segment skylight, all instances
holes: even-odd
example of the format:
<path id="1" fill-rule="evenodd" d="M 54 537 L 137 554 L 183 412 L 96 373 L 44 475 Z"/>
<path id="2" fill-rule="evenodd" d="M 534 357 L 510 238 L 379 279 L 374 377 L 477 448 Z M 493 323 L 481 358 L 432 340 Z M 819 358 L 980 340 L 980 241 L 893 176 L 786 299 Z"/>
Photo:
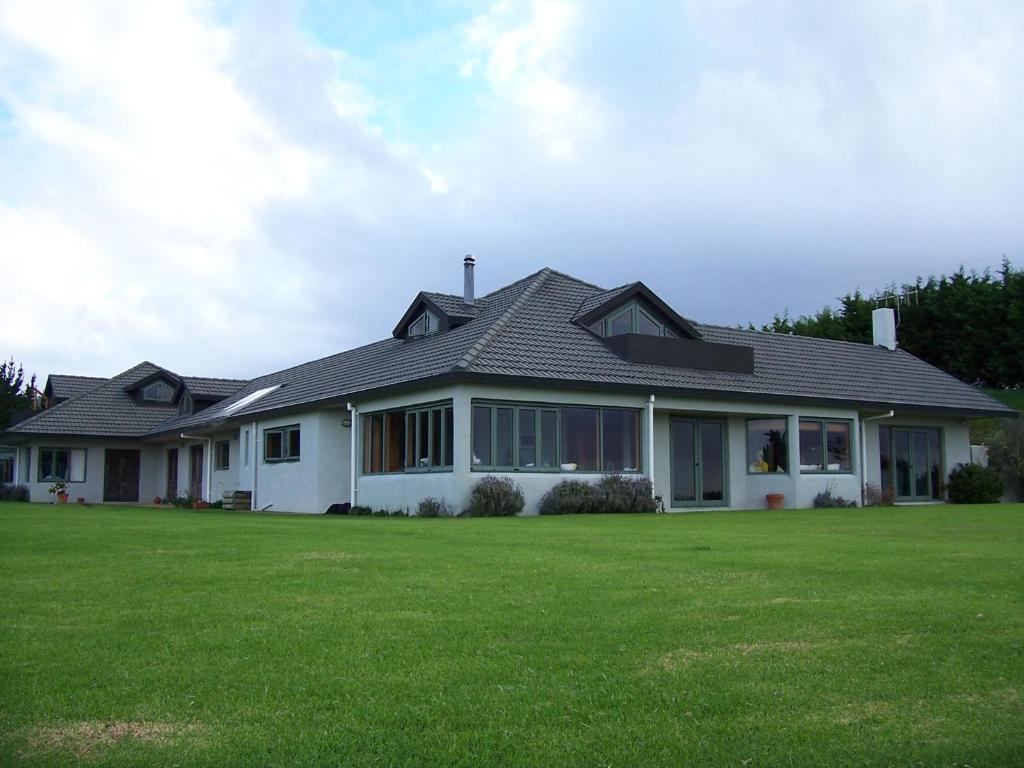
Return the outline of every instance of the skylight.
<path id="1" fill-rule="evenodd" d="M 266 395 L 281 387 L 280 383 L 275 385 L 266 387 L 247 394 L 228 405 L 223 411 L 223 415 L 231 415 L 255 402 Z"/>

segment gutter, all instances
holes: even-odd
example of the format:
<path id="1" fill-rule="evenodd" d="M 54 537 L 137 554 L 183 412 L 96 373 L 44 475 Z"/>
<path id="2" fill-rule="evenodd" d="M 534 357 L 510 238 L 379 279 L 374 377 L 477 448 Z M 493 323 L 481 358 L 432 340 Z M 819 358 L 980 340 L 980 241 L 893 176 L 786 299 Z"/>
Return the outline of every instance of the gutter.
<path id="1" fill-rule="evenodd" d="M 861 488 L 862 494 L 861 505 L 863 505 L 866 499 L 867 475 L 867 461 L 866 440 L 863 426 L 865 422 L 887 419 L 894 416 L 894 410 L 890 410 L 886 413 L 868 417 L 861 417 L 858 411 L 858 430 L 860 439 L 861 455 L 860 469 L 861 479 Z"/>
<path id="2" fill-rule="evenodd" d="M 258 457 L 259 453 L 258 446 L 258 422 L 254 420 L 251 425 L 252 435 L 251 445 L 252 451 L 251 461 L 252 471 L 251 495 L 250 510 L 254 511 L 258 509 Z"/>
<path id="3" fill-rule="evenodd" d="M 655 444 L 654 437 L 654 421 L 655 395 L 650 394 L 647 409 L 647 445 L 648 467 L 648 477 L 651 483 L 652 489 L 652 494 L 655 494 L 654 485 L 655 478 L 654 473 L 654 448 Z"/>
<path id="4" fill-rule="evenodd" d="M 356 429 L 358 413 L 358 408 L 349 401 L 346 405 L 350 415 L 351 420 L 350 435 L 350 505 L 354 507 L 357 502 L 357 473 L 356 450 Z"/>

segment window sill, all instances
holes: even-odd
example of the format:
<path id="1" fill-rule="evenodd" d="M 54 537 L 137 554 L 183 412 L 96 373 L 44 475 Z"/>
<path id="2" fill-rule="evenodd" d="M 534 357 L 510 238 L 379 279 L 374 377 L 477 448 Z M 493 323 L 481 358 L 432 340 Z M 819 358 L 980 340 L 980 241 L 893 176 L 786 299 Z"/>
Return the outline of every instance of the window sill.
<path id="1" fill-rule="evenodd" d="M 300 462 L 300 458 L 269 459 L 264 458 L 264 463 L 267 464 L 295 463 Z"/>

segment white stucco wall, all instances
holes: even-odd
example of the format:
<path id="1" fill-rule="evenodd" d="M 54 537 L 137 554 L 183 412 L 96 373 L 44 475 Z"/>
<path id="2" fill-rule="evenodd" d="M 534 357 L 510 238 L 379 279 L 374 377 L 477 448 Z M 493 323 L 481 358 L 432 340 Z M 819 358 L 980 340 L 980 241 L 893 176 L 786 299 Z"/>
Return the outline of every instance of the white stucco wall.
<path id="1" fill-rule="evenodd" d="M 48 492 L 52 483 L 38 481 L 39 453 L 40 448 L 55 448 L 84 449 L 86 453 L 85 476 L 84 482 L 68 482 L 69 503 L 74 503 L 81 497 L 88 503 L 103 503 L 105 455 L 106 449 L 125 450 L 140 450 L 139 503 L 150 504 L 156 495 L 162 495 L 162 482 L 164 466 L 159 448 L 138 443 L 82 439 L 44 438 L 21 447 L 18 451 L 17 483 L 29 486 L 30 501 L 39 502 L 55 501 L 55 497 Z"/>

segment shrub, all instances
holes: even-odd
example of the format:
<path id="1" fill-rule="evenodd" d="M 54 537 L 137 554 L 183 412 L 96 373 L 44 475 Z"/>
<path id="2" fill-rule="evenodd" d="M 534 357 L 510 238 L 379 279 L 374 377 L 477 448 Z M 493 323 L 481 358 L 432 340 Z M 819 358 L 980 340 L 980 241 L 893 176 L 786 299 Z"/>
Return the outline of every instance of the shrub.
<path id="1" fill-rule="evenodd" d="M 647 476 L 606 475 L 597 484 L 600 508 L 600 512 L 611 513 L 652 513 L 657 511 L 657 503 L 654 498 L 652 484 Z"/>
<path id="2" fill-rule="evenodd" d="M 486 476 L 479 481 L 472 489 L 466 512 L 470 517 L 514 516 L 522 512 L 525 505 L 525 498 L 519 485 L 509 478 Z"/>
<path id="3" fill-rule="evenodd" d="M 960 504 L 995 503 L 1001 501 L 1003 490 L 1002 479 L 998 470 L 993 467 L 986 467 L 976 464 L 959 464 L 950 474 L 947 486 L 950 501 Z"/>
<path id="4" fill-rule="evenodd" d="M 2 485 L 0 488 L 0 501 L 4 501 L 25 502 L 29 501 L 29 490 L 27 486 L 23 485 Z"/>
<path id="5" fill-rule="evenodd" d="M 813 508 L 836 508 L 857 507 L 856 502 L 833 494 L 833 490 L 830 485 L 826 490 L 816 495 L 813 501 Z"/>
<path id="6" fill-rule="evenodd" d="M 541 515 L 568 514 L 625 513 L 649 513 L 658 511 L 658 502 L 653 496 L 650 480 L 646 477 L 634 477 L 619 475 L 607 475 L 595 484 L 577 480 L 567 480 L 559 483 L 547 492 L 540 501 L 539 510 Z"/>
<path id="7" fill-rule="evenodd" d="M 384 512 L 391 517 L 407 517 L 408 515 L 404 509 L 397 509 Z"/>
<path id="8" fill-rule="evenodd" d="M 389 517 L 389 512 L 385 509 L 381 509 L 379 510 L 372 510 L 371 515 L 374 517 Z"/>
<path id="9" fill-rule="evenodd" d="M 588 514 L 598 511 L 597 487 L 582 480 L 566 480 L 559 483 L 549 490 L 542 498 L 539 504 L 539 514 L 544 515 L 575 514 Z"/>
<path id="10" fill-rule="evenodd" d="M 419 502 L 416 513 L 417 517 L 435 518 L 440 517 L 454 517 L 454 511 L 450 504 L 443 499 L 439 499 L 432 497 L 427 497 Z"/>
<path id="11" fill-rule="evenodd" d="M 355 516 L 370 516 L 373 511 L 370 507 L 357 505 L 358 506 L 352 506 L 349 511 L 349 514 Z"/>
<path id="12" fill-rule="evenodd" d="M 865 506 L 895 506 L 895 495 L 894 491 L 891 487 L 883 488 L 877 485 L 869 483 L 865 488 Z"/>
<path id="13" fill-rule="evenodd" d="M 989 460 L 990 466 L 996 467 L 1008 482 L 1018 500 L 1024 501 L 1024 418 L 1000 420 L 989 446 Z"/>

